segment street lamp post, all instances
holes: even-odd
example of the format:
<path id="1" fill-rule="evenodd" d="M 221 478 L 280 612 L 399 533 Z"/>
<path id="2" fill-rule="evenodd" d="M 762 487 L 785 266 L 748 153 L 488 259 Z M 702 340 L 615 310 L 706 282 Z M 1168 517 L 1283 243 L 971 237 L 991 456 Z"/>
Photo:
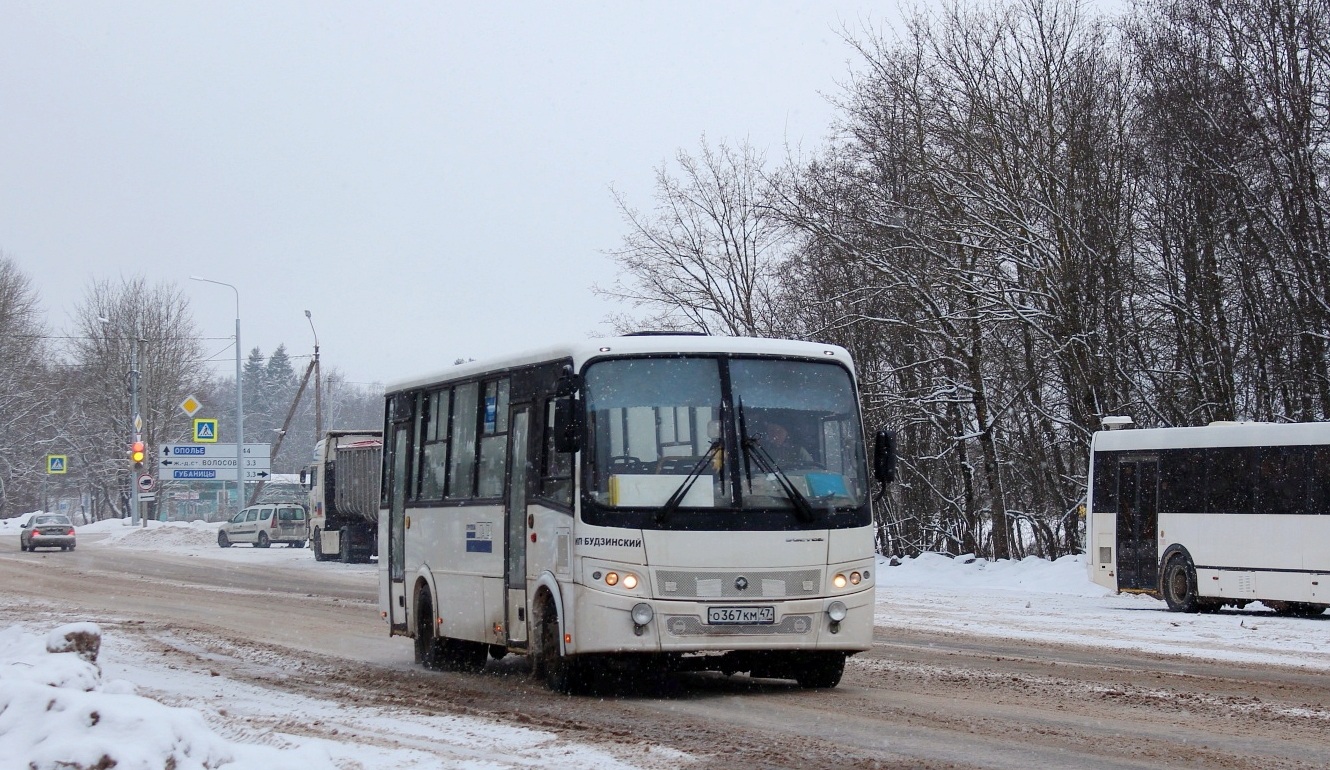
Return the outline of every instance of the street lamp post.
<path id="1" fill-rule="evenodd" d="M 237 406 L 236 407 L 236 465 L 237 513 L 244 507 L 243 458 L 243 394 L 242 377 L 239 290 L 232 284 L 196 276 L 190 276 L 190 279 L 225 286 L 232 289 L 235 294 L 236 304 L 236 320 L 235 345 Z"/>
<path id="2" fill-rule="evenodd" d="M 322 439 L 321 404 L 321 372 L 319 360 L 319 343 L 317 333 L 312 322 L 312 313 L 307 308 L 305 315 L 309 321 L 314 337 L 314 356 L 313 360 L 315 380 L 316 431 L 314 439 L 315 443 Z"/>

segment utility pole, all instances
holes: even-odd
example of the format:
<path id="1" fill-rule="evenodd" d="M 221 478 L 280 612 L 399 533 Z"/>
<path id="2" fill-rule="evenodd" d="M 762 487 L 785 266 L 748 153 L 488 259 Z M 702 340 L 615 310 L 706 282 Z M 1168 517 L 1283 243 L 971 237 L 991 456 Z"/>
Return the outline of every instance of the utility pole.
<path id="1" fill-rule="evenodd" d="M 131 341 L 131 357 L 128 388 L 131 398 L 131 446 L 136 446 L 142 442 L 142 421 L 139 410 L 138 399 L 140 374 L 138 368 L 138 333 L 134 331 Z M 130 494 L 131 522 L 132 526 L 139 526 L 140 510 L 137 483 L 133 469 L 135 464 L 131 461 L 130 482 Z"/>
<path id="2" fill-rule="evenodd" d="M 321 398 L 321 372 L 319 360 L 319 343 L 316 329 L 313 324 L 311 311 L 307 310 L 303 311 L 309 321 L 314 338 L 314 348 L 313 365 L 315 380 L 315 395 L 316 429 L 314 440 L 315 445 L 322 437 Z"/>

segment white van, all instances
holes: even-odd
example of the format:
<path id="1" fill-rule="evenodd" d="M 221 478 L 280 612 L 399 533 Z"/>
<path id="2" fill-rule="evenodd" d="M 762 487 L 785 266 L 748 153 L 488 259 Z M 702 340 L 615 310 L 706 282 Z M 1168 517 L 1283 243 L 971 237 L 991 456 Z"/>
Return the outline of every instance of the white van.
<path id="1" fill-rule="evenodd" d="M 285 543 L 290 547 L 304 547 L 308 536 L 308 523 L 304 506 L 293 503 L 251 505 L 220 525 L 217 538 L 219 547 L 226 548 L 235 543 L 252 543 L 255 547 L 266 548 L 273 543 Z"/>

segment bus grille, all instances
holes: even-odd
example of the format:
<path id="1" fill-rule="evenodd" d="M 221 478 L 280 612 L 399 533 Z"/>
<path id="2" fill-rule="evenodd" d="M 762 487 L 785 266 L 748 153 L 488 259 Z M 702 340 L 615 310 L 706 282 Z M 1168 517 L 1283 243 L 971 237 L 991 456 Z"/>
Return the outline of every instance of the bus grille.
<path id="1" fill-rule="evenodd" d="M 708 625 L 703 623 L 699 617 L 686 615 L 665 616 L 663 626 L 668 634 L 674 637 L 697 636 L 731 636 L 736 635 L 755 636 L 792 634 L 801 635 L 810 633 L 814 627 L 814 617 L 809 615 L 793 615 L 784 617 L 779 623 L 771 624 L 731 625 Z"/>
<path id="2" fill-rule="evenodd" d="M 821 569 L 786 571 L 747 571 L 703 572 L 659 570 L 655 573 L 658 595 L 663 598 L 696 599 L 772 599 L 817 596 L 821 588 Z"/>

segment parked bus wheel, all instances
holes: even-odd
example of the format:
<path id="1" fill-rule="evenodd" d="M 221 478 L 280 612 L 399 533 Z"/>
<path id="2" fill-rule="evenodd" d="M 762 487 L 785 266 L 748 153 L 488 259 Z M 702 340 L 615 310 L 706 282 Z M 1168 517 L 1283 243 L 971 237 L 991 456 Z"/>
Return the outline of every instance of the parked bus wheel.
<path id="1" fill-rule="evenodd" d="M 1187 556 L 1175 555 L 1165 564 L 1160 581 L 1162 593 L 1168 607 L 1171 611 L 1193 613 L 1200 611 L 1202 607 L 1197 594 L 1195 570 Z"/>

